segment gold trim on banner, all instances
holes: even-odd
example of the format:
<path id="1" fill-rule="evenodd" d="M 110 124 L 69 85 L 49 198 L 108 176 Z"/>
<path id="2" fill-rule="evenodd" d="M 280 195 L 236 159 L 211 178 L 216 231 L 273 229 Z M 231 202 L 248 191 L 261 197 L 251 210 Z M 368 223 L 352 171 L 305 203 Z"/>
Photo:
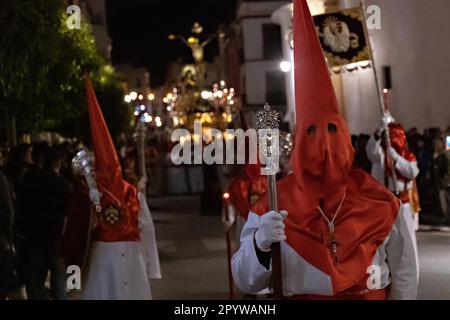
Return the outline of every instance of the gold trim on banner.
<path id="1" fill-rule="evenodd" d="M 323 50 L 328 62 L 329 67 L 332 68 L 362 61 L 370 60 L 371 58 L 369 49 L 367 45 L 368 40 L 364 32 L 358 34 L 353 30 L 349 30 L 347 24 L 342 23 L 349 34 L 350 47 L 344 52 L 349 52 L 350 50 L 355 49 L 359 46 L 359 41 L 365 40 L 366 45 L 361 50 L 357 51 L 351 59 L 343 58 L 335 52 L 334 52 L 323 47 Z M 347 16 L 358 21 L 361 25 L 361 30 L 364 30 L 364 16 L 361 7 L 355 7 L 353 8 L 345 9 L 338 11 L 323 14 L 314 16 L 315 23 L 317 17 L 327 17 L 320 23 L 330 23 L 333 21 L 340 22 L 338 14 L 341 15 Z M 321 32 L 323 27 L 316 24 L 316 28 L 320 30 L 319 37 L 322 45 L 324 42 L 324 36 Z M 349 45 L 344 42 L 344 48 Z"/>

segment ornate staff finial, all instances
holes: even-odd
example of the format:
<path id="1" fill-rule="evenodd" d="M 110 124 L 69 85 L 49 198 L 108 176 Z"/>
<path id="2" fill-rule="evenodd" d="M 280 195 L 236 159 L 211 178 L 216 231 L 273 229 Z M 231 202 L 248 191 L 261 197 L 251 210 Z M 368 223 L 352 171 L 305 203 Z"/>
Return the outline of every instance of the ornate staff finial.
<path id="1" fill-rule="evenodd" d="M 261 129 L 278 129 L 279 127 L 279 113 L 271 108 L 269 104 L 267 103 L 266 103 L 263 111 L 258 111 L 256 115 L 257 119 L 257 122 L 256 122 L 258 130 Z"/>

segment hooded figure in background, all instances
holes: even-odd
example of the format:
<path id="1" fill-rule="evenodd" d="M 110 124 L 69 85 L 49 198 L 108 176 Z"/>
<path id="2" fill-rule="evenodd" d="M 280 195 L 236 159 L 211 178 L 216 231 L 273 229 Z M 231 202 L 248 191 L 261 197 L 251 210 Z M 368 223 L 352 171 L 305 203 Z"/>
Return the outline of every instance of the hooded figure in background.
<path id="1" fill-rule="evenodd" d="M 281 253 L 284 297 L 295 299 L 415 299 L 417 290 L 417 269 L 413 245 L 398 198 L 363 171 L 352 167 L 354 152 L 347 126 L 340 113 L 328 70 L 306 1 L 294 0 L 294 45 L 296 100 L 296 126 L 295 145 L 291 162 L 293 173 L 278 182 L 278 207 L 283 210 L 279 212 L 268 212 L 266 196 L 262 197 L 253 208 L 241 235 L 241 247 L 232 260 L 233 276 L 238 287 L 245 293 L 252 293 L 271 287 L 272 268 L 270 250 L 272 243 L 281 242 Z"/>
<path id="2" fill-rule="evenodd" d="M 417 265 L 418 260 L 416 232 L 419 228 L 419 215 L 420 207 L 417 188 L 415 178 L 419 175 L 419 170 L 416 157 L 408 148 L 406 134 L 402 125 L 398 123 L 386 123 L 389 121 L 383 120 L 381 125 L 370 138 L 366 146 L 366 152 L 372 164 L 372 176 L 379 182 L 384 185 L 392 191 L 394 191 L 394 179 L 392 176 L 392 166 L 394 166 L 396 174 L 395 181 L 396 189 L 398 192 L 398 197 L 401 201 L 403 209 L 409 232 L 413 241 Z M 386 125 L 389 127 L 389 134 L 391 143 L 391 147 L 389 151 L 389 157 L 387 157 L 384 137 Z"/>
<path id="3" fill-rule="evenodd" d="M 82 298 L 88 300 L 122 300 L 137 299 L 141 300 L 152 299 L 149 278 L 160 278 L 159 261 L 155 255 L 156 247 L 153 224 L 145 197 L 136 187 L 123 180 L 119 160 L 95 94 L 91 81 L 87 77 L 86 82 L 86 90 L 90 123 L 95 160 L 95 178 L 98 189 L 90 188 L 89 197 L 92 203 L 101 203 L 97 211 L 93 210 L 91 204 L 85 210 L 93 211 L 88 215 L 91 220 L 88 224 L 92 231 L 88 232 L 88 247 L 87 260 L 81 261 L 83 255 L 71 256 L 73 261 L 77 260 L 82 265 L 86 263 L 82 293 Z M 83 227 L 77 221 L 76 212 L 80 210 L 78 206 L 89 203 L 84 195 L 84 201 L 73 204 L 71 212 L 68 217 L 65 235 L 67 240 L 64 248 L 73 248 L 73 239 Z M 82 225 L 87 226 L 84 221 Z"/>

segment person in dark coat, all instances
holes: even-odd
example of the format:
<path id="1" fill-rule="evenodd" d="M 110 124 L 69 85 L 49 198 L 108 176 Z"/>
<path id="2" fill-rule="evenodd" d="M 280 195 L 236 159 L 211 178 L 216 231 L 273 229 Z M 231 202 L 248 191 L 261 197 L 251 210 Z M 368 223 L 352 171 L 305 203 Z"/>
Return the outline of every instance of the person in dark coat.
<path id="1" fill-rule="evenodd" d="M 21 193 L 21 230 L 24 236 L 27 240 L 27 255 L 29 267 L 26 278 L 26 290 L 29 299 L 48 299 L 49 297 L 45 288 L 45 283 L 49 270 L 55 265 L 61 240 L 61 235 L 65 217 L 67 212 L 71 188 L 69 183 L 60 175 L 60 171 L 62 159 L 62 155 L 53 149 L 49 149 L 46 153 L 42 169 L 37 167 L 29 171 L 24 178 Z"/>
<path id="2" fill-rule="evenodd" d="M 432 187 L 434 191 L 435 199 L 435 203 L 439 204 L 437 212 L 442 220 L 446 223 L 450 222 L 449 209 L 447 194 L 447 185 L 448 163 L 447 157 L 445 152 L 444 143 L 442 138 L 436 138 L 434 141 L 434 152 L 433 157 L 431 163 L 431 175 Z"/>
<path id="3" fill-rule="evenodd" d="M 3 172 L 0 169 L 0 300 L 10 297 L 10 293 L 20 287 L 17 276 L 16 265 L 16 261 L 13 249 L 12 240 L 13 231 L 12 231 L 14 215 L 14 208 L 11 194 L 8 182 Z"/>

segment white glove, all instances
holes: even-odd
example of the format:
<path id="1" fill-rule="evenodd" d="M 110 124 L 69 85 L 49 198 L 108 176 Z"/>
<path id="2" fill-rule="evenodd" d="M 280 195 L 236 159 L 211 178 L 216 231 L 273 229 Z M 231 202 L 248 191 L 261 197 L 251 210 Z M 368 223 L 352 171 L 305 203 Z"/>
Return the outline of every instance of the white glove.
<path id="1" fill-rule="evenodd" d="M 96 189 L 90 189 L 89 192 L 89 197 L 91 201 L 96 207 L 97 212 L 98 211 L 101 210 L 100 203 L 100 199 L 102 195 L 98 190 L 98 189 L 94 188 Z"/>
<path id="2" fill-rule="evenodd" d="M 260 251 L 267 252 L 271 250 L 271 244 L 276 243 L 286 240 L 285 229 L 285 225 L 283 221 L 287 216 L 288 212 L 284 210 L 279 212 L 271 211 L 261 216 L 260 221 L 260 226 L 255 234 L 255 241 L 257 246 Z"/>
<path id="3" fill-rule="evenodd" d="M 137 187 L 139 191 L 144 191 L 146 190 L 147 178 L 148 177 L 144 177 L 140 178 L 140 179 L 137 184 Z"/>
<path id="4" fill-rule="evenodd" d="M 385 131 L 389 124 L 395 121 L 391 114 L 389 112 L 385 112 L 382 117 L 381 120 L 379 127 L 376 130 L 376 134 L 379 136 L 381 136 L 382 132 Z"/>
<path id="5" fill-rule="evenodd" d="M 395 162 L 401 157 L 396 151 L 393 147 L 390 147 L 389 151 L 389 155 L 394 162 Z"/>

